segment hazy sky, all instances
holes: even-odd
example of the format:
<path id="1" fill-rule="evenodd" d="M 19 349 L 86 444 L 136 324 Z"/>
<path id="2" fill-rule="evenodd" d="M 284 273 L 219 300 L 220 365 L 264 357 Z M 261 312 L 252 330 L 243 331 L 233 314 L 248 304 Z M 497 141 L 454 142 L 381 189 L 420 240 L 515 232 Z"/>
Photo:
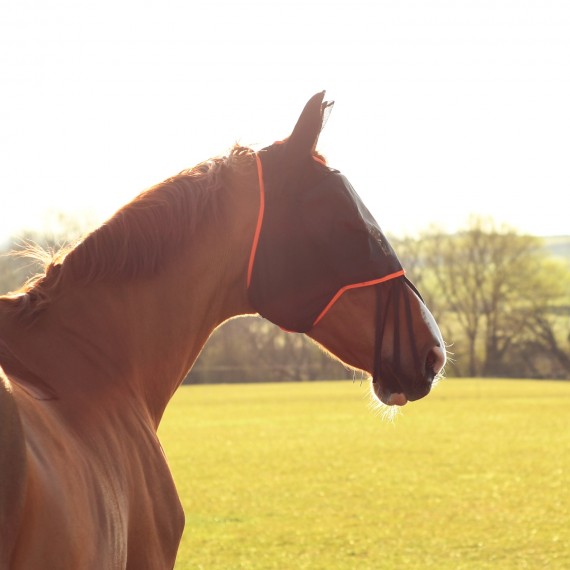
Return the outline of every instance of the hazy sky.
<path id="1" fill-rule="evenodd" d="M 307 98 L 324 88 L 337 104 L 321 137 L 320 150 L 348 177 L 387 233 L 411 233 L 437 222 L 451 229 L 464 225 L 469 213 L 481 213 L 536 235 L 570 234 L 570 155 L 570 3 L 566 0 L 444 0 L 242 1 L 46 0 L 1 0 L 0 15 L 0 240 L 24 227 L 38 226 L 49 211 L 82 212 L 101 220 L 145 188 L 212 155 L 223 153 L 236 141 L 258 148 L 288 135 Z"/>

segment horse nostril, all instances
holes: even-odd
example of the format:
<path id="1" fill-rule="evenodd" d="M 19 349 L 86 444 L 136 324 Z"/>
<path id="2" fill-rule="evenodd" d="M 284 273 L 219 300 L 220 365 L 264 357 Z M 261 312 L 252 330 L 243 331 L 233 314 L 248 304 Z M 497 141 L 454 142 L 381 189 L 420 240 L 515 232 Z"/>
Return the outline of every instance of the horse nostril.
<path id="1" fill-rule="evenodd" d="M 434 347 L 428 351 L 425 363 L 425 368 L 428 374 L 432 376 L 432 379 L 436 377 L 443 368 L 445 361 L 445 354 L 443 350 L 439 347 Z"/>

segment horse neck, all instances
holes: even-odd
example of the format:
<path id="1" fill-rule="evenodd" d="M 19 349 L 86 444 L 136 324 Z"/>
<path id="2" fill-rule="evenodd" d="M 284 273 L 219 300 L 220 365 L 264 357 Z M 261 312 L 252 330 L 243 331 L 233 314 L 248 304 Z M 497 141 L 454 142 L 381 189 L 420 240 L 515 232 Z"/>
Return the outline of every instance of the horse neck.
<path id="1" fill-rule="evenodd" d="M 110 393 L 118 404 L 127 398 L 148 413 L 151 422 L 157 426 L 168 402 L 190 368 L 214 328 L 232 316 L 253 312 L 248 302 L 245 288 L 247 265 L 257 212 L 257 192 L 253 171 L 241 189 L 224 189 L 215 223 L 201 222 L 191 241 L 156 274 L 150 278 L 106 280 L 85 285 L 69 282 L 62 285 L 63 290 L 38 317 L 33 327 L 14 332 L 17 327 L 13 322 L 11 334 L 7 335 L 0 321 L 0 335 L 10 339 L 13 350 L 35 376 L 42 378 L 58 392 L 64 391 L 69 397 L 108 398 Z"/>

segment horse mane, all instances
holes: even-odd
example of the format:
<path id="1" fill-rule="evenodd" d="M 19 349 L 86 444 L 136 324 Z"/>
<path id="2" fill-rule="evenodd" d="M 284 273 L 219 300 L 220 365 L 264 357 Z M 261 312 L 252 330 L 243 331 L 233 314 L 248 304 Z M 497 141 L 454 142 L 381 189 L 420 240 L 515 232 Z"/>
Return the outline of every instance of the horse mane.
<path id="1" fill-rule="evenodd" d="M 1 298 L 31 313 L 35 313 L 49 303 L 54 291 L 64 278 L 85 284 L 112 278 L 129 279 L 153 275 L 180 249 L 195 232 L 200 220 L 212 221 L 217 215 L 217 202 L 214 198 L 226 183 L 229 170 L 238 171 L 253 160 L 254 151 L 249 148 L 235 144 L 227 156 L 212 158 L 180 173 L 144 191 L 120 209 L 107 221 L 76 244 L 53 252 L 47 252 L 35 246 L 27 254 L 44 264 L 43 272 L 31 278 L 16 295 Z"/>

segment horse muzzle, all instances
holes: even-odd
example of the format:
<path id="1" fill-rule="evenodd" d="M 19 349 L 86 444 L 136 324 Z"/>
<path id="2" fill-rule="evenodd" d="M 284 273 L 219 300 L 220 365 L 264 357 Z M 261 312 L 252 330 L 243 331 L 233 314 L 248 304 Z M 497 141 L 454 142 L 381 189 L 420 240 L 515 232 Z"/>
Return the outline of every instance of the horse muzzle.
<path id="1" fill-rule="evenodd" d="M 403 370 L 395 371 L 388 361 L 383 368 L 381 377 L 373 382 L 374 393 L 382 403 L 391 406 L 403 406 L 409 401 L 416 401 L 426 396 L 430 391 L 434 382 L 439 376 L 445 364 L 446 359 L 445 352 L 440 346 L 434 346 L 427 350 L 422 360 L 423 364 L 421 369 L 407 372 Z"/>

